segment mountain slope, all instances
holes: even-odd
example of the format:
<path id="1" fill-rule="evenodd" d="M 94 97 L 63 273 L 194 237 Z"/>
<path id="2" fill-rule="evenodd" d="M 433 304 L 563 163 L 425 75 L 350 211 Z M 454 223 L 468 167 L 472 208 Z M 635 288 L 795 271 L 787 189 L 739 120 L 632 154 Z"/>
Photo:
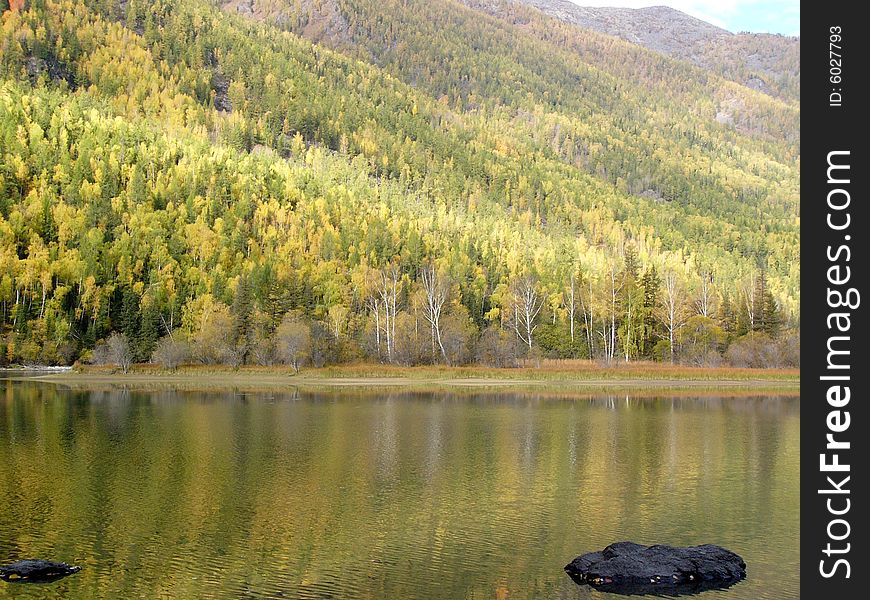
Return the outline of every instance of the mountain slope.
<path id="1" fill-rule="evenodd" d="M 552 34 L 553 23 L 545 21 L 515 23 L 507 19 L 486 19 L 451 2 L 337 2 L 350 26 L 341 40 L 324 40 L 336 44 L 352 43 L 359 57 L 370 60 L 403 80 L 437 98 L 443 97 L 465 109 L 486 106 L 497 112 L 505 109 L 587 120 L 588 125 L 579 137 L 590 138 L 605 130 L 636 148 L 621 152 L 631 157 L 632 165 L 593 165 L 590 170 L 598 176 L 607 170 L 613 182 L 617 177 L 636 178 L 639 174 L 666 169 L 661 160 L 647 160 L 657 148 L 682 156 L 705 151 L 706 145 L 685 145 L 685 138 L 699 134 L 745 149 L 755 149 L 787 164 L 795 159 L 800 115 L 795 109 L 720 80 L 709 80 L 706 73 L 627 44 L 615 45 L 613 39 L 563 27 Z M 306 22 L 310 5 L 288 2 L 276 18 L 282 23 Z M 640 130 L 657 142 L 656 148 L 640 142 L 637 138 Z M 719 126 L 716 120 L 732 124 L 738 136 Z M 253 0 L 253 6 L 277 3 Z M 607 141 L 601 136 L 601 148 L 606 152 Z M 648 161 L 642 168 L 634 163 L 638 160 Z"/>
<path id="2" fill-rule="evenodd" d="M 356 339 L 356 352 L 367 352 L 374 320 L 369 305 L 373 274 L 392 265 L 402 274 L 401 301 L 410 320 L 420 289 L 419 270 L 433 261 L 452 283 L 450 313 L 455 333 L 510 325 L 513 288 L 532 275 L 547 303 L 548 351 L 572 356 L 602 352 L 596 344 L 555 346 L 567 337 L 566 288 L 569 273 L 582 273 L 589 288 L 590 327 L 602 327 L 633 356 L 650 356 L 661 326 L 618 316 L 603 318 L 616 307 L 604 301 L 608 274 L 653 284 L 655 270 L 673 274 L 685 291 L 686 308 L 713 277 L 723 325 L 734 336 L 760 326 L 751 321 L 767 294 L 796 321 L 798 312 L 798 114 L 797 108 L 639 47 L 533 15 L 520 25 L 449 2 L 205 2 L 82 2 L 51 1 L 3 14 L 0 59 L 2 86 L 0 247 L 3 324 L 10 356 L 61 362 L 75 357 L 114 330 L 141 341 L 140 350 L 180 323 L 189 336 L 202 335 L 209 315 L 246 315 L 239 328 L 270 332 L 288 309 L 335 328 L 334 339 Z M 732 108 L 731 124 L 716 119 L 724 103 Z M 634 331 L 645 331 L 647 345 L 635 346 Z M 287 29 L 320 39 L 316 46 Z"/>
<path id="3" fill-rule="evenodd" d="M 421 90 L 458 108 L 468 119 L 521 138 L 560 163 L 583 170 L 629 194 L 677 205 L 693 218 L 678 217 L 678 227 L 712 216 L 741 230 L 740 254 L 769 257 L 767 244 L 747 246 L 756 231 L 795 232 L 799 114 L 795 108 L 713 76 L 704 71 L 609 37 L 561 24 L 518 5 L 506 5 L 520 12 L 489 18 L 452 2 L 381 2 L 330 0 L 330 13 L 338 9 L 349 26 L 340 39 L 321 40 L 340 48 L 348 46 L 359 56 Z M 251 0 L 267 22 L 279 15 L 287 27 L 307 22 L 320 4 Z M 690 242 L 702 244 L 716 236 L 706 225 L 692 233 Z M 663 222 L 655 227 L 658 235 L 671 238 L 674 229 Z M 656 224 L 655 209 L 644 209 L 643 224 Z M 792 259 L 773 259 L 784 268 Z"/>
<path id="4" fill-rule="evenodd" d="M 566 0 L 512 0 L 535 8 L 562 21 L 618 37 L 672 57 L 686 60 L 741 84 L 785 100 L 798 102 L 800 93 L 800 38 L 769 34 L 732 33 L 669 7 L 659 6 L 645 8 L 583 7 Z M 484 2 L 492 11 L 499 8 L 499 2 Z"/>

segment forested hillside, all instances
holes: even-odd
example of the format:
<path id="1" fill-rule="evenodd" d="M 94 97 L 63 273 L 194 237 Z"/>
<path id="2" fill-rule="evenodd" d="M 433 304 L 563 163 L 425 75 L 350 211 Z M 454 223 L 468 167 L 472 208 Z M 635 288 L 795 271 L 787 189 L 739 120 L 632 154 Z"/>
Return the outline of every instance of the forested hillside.
<path id="1" fill-rule="evenodd" d="M 101 1 L 33 0 L 3 4 L 0 56 L 0 318 L 6 362 L 69 364 L 75 360 L 243 363 L 323 364 L 364 358 L 401 363 L 481 361 L 502 366 L 528 355 L 626 360 L 647 359 L 760 365 L 798 362 L 789 331 L 799 323 L 799 109 L 789 104 L 636 45 L 552 19 L 532 10 L 492 15 L 450 0 Z"/>
<path id="2" fill-rule="evenodd" d="M 800 41 L 795 37 L 763 33 L 732 33 L 666 6 L 652 6 L 640 9 L 579 6 L 567 0 L 472 0 L 476 2 L 485 2 L 489 10 L 496 12 L 504 9 L 508 2 L 530 5 L 562 21 L 616 36 L 670 56 L 691 62 L 741 84 L 788 101 L 799 102 L 800 84 Z"/>

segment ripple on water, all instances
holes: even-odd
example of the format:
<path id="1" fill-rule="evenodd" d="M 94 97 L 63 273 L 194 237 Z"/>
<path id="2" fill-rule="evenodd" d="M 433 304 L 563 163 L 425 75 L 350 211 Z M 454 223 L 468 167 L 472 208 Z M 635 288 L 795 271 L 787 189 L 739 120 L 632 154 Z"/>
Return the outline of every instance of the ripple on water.
<path id="1" fill-rule="evenodd" d="M 0 464 L 12 466 L 0 473 L 0 562 L 41 555 L 84 565 L 83 572 L 38 591 L 15 586 L 25 597 L 310 598 L 608 598 L 571 582 L 561 569 L 572 557 L 622 539 L 679 544 L 717 542 L 742 554 L 749 564 L 749 579 L 726 592 L 731 599 L 798 598 L 799 452 L 799 401 L 786 398 L 550 399 L 533 395 L 501 394 L 247 394 L 74 392 L 40 384 L 0 382 L 11 387 L 0 399 Z M 775 579 L 782 584 L 774 591 L 763 583 Z M 11 586 L 0 586 L 0 598 L 11 594 Z"/>

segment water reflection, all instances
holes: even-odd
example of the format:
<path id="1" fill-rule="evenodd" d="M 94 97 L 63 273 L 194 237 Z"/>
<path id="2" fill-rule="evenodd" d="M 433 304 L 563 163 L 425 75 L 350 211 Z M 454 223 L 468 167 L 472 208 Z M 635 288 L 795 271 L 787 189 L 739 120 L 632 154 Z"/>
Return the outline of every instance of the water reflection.
<path id="1" fill-rule="evenodd" d="M 732 598 L 798 597 L 799 453 L 799 401 L 795 398 L 637 398 L 615 395 L 583 399 L 525 394 L 419 393 L 264 393 L 117 390 L 71 391 L 33 382 L 0 381 L 0 494 L 0 563 L 34 555 L 82 564 L 84 571 L 52 585 L 51 592 L 68 597 L 283 597 L 606 598 L 575 585 L 561 569 L 572 557 L 618 540 L 685 545 L 714 542 L 742 554 L 749 566 L 749 579 L 726 592 Z M 763 582 L 779 581 L 773 592 Z"/>

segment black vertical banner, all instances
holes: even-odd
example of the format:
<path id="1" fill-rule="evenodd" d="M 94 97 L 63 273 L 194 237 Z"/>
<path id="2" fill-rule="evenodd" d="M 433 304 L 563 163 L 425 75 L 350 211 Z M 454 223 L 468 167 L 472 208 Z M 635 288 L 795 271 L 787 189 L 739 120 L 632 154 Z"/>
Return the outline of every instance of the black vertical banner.
<path id="1" fill-rule="evenodd" d="M 867 257 L 870 220 L 867 210 L 867 181 L 870 177 L 865 126 L 870 105 L 863 81 L 870 63 L 867 25 L 858 14 L 861 3 L 817 2 L 802 4 L 801 55 L 801 143 L 802 370 L 801 411 L 801 589 L 803 598 L 849 599 L 866 597 L 867 551 L 870 538 L 866 529 L 867 492 L 870 476 L 866 467 L 870 432 L 866 407 L 870 369 L 864 349 L 868 341 L 865 315 L 870 296 L 865 296 L 870 267 Z"/>

